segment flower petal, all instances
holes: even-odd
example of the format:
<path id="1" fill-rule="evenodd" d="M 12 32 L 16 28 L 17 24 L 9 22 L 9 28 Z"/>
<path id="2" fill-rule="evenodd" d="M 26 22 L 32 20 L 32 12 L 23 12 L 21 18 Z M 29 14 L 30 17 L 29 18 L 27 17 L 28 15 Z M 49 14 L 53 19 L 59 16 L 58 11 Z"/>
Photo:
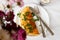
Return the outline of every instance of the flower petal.
<path id="1" fill-rule="evenodd" d="M 4 18 L 2 17 L 6 15 L 5 14 L 4 12 L 0 10 L 0 18 Z"/>
<path id="2" fill-rule="evenodd" d="M 9 11 L 8 13 L 7 11 L 6 18 L 7 21 L 12 21 L 14 18 L 14 12 L 13 11 Z"/>

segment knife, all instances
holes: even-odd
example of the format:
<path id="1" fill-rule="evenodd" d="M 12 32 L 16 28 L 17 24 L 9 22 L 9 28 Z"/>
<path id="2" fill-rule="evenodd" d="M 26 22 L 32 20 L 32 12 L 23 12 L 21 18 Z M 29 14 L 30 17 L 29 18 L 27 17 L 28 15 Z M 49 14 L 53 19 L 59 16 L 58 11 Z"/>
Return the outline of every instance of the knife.
<path id="1" fill-rule="evenodd" d="M 34 10 L 31 6 L 30 9 L 33 10 L 31 11 L 35 13 L 35 14 L 41 21 L 47 29 L 51 34 L 52 35 L 54 35 L 53 31 L 52 31 L 46 23 L 44 20 L 43 22 L 43 20 L 39 15 L 38 13 L 40 12 L 36 12 L 35 9 Z"/>

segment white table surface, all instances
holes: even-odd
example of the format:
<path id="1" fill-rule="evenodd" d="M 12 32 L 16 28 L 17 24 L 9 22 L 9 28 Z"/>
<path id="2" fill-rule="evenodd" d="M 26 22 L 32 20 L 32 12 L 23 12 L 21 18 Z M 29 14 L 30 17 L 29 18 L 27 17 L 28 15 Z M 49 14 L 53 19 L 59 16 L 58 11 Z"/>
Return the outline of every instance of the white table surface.
<path id="1" fill-rule="evenodd" d="M 46 38 L 40 37 L 42 38 L 36 39 L 32 39 L 35 40 L 60 40 L 60 0 L 51 0 L 51 3 L 45 6 L 41 6 L 44 8 L 45 8 L 45 9 L 48 13 L 50 20 L 50 27 L 54 32 L 54 36 L 49 35 L 49 33 L 45 34 L 47 35 Z M 33 0 L 29 0 L 31 1 Z M 0 1 L 1 1 L 2 0 L 0 0 Z M 29 38 L 29 40 L 30 40 L 30 39 Z"/>
<path id="2" fill-rule="evenodd" d="M 48 5 L 43 7 L 47 10 L 47 11 L 50 17 L 50 23 L 52 30 L 54 30 L 55 35 L 51 37 L 50 37 L 46 40 L 60 40 L 60 0 L 51 0 L 51 3 Z"/>
<path id="3" fill-rule="evenodd" d="M 46 38 L 42 38 L 44 37 L 37 39 L 33 39 L 36 40 L 60 40 L 60 0 L 51 0 L 51 3 L 45 6 L 41 6 L 44 8 L 45 8 L 45 9 L 48 13 L 50 20 L 50 27 L 54 32 L 54 36 L 49 35 L 48 32 L 46 35 L 48 36 Z M 29 0 L 31 1 L 33 0 Z M 29 40 L 30 40 L 30 39 L 29 38 Z"/>

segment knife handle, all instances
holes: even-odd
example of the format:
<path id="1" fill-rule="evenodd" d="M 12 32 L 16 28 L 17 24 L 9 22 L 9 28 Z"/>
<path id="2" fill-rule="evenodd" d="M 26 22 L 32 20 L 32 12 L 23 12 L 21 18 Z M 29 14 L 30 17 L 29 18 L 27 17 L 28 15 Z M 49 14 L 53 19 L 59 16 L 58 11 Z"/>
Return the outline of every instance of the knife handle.
<path id="1" fill-rule="evenodd" d="M 40 19 L 40 24 L 42 32 L 42 34 L 44 38 L 46 37 L 42 24 L 41 20 Z"/>
<path id="2" fill-rule="evenodd" d="M 53 31 L 49 28 L 47 24 L 43 21 L 41 17 L 40 18 L 40 19 L 44 25 L 51 34 L 52 35 L 54 35 Z"/>

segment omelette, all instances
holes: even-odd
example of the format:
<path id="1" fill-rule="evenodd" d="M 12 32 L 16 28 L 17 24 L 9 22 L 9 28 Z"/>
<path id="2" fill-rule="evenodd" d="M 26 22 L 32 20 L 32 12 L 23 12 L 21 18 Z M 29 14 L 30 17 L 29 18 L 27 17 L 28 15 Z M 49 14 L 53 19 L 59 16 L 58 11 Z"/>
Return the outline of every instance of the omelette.
<path id="1" fill-rule="evenodd" d="M 26 6 L 20 13 L 20 21 L 21 27 L 22 25 L 28 35 L 33 35 L 34 36 L 39 34 L 38 30 L 36 26 L 35 21 L 31 20 L 33 19 L 32 11 L 29 6 Z"/>

